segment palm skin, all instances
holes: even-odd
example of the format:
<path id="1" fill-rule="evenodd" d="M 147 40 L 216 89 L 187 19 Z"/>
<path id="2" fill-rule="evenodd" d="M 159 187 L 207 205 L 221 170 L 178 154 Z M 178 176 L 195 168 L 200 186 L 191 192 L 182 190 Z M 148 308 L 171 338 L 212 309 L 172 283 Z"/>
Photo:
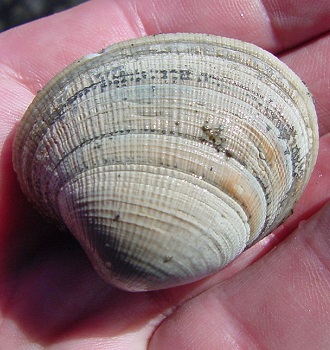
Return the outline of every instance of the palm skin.
<path id="1" fill-rule="evenodd" d="M 328 0 L 294 0 L 253 1 L 206 0 L 202 3 L 191 0 L 170 1 L 94 0 L 70 10 L 0 34 L 0 143 L 1 147 L 0 166 L 0 349 L 173 349 L 294 349 L 330 349 L 330 202 L 330 132 L 330 4 Z M 203 32 L 232 37 L 252 42 L 276 54 L 304 80 L 315 97 L 320 129 L 320 149 L 317 164 L 311 180 L 293 215 L 273 233 L 244 253 L 224 270 L 197 283 L 162 291 L 139 293 L 124 292 L 107 285 L 99 279 L 74 239 L 45 222 L 30 206 L 20 191 L 11 163 L 11 146 L 15 129 L 25 110 L 39 89 L 69 63 L 85 54 L 122 40 L 148 34 L 179 32 Z"/>

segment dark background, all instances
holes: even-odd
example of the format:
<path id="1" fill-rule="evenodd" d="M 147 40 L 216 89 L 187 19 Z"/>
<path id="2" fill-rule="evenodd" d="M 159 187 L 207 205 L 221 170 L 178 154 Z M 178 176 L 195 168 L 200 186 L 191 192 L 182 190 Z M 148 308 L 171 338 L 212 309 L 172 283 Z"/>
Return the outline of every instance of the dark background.
<path id="1" fill-rule="evenodd" d="M 81 3 L 85 2 L 87 0 L 0 0 L 0 32 L 36 19 L 42 17 L 61 11 L 74 6 Z"/>

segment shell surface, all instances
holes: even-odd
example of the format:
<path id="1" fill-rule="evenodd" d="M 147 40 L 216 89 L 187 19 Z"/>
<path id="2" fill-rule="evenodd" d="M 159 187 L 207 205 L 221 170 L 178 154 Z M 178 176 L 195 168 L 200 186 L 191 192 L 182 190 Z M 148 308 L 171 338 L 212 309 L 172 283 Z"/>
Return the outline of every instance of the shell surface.
<path id="1" fill-rule="evenodd" d="M 131 291 L 160 289 L 189 283 L 215 272 L 231 261 L 246 248 L 269 233 L 288 216 L 307 183 L 315 162 L 318 146 L 316 115 L 311 95 L 298 77 L 274 56 L 253 45 L 236 40 L 201 34 L 167 34 L 137 39 L 113 45 L 99 53 L 88 55 L 77 61 L 56 76 L 38 94 L 24 116 L 15 136 L 13 161 L 22 189 L 32 203 L 46 216 L 68 228 L 80 242 L 99 273 L 107 282 Z"/>

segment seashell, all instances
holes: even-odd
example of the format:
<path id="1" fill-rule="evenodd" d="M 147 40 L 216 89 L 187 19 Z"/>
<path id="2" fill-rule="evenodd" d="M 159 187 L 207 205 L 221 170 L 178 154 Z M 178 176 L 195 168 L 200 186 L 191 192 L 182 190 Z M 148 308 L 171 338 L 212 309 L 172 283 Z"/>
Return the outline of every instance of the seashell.
<path id="1" fill-rule="evenodd" d="M 100 52 L 88 55 L 72 64 L 52 79 L 37 95 L 25 114 L 15 136 L 13 162 L 22 190 L 41 213 L 71 231 L 82 245 L 99 274 L 108 282 L 123 289 L 134 291 L 162 289 L 195 281 L 215 272 L 230 262 L 244 250 L 269 233 L 287 217 L 307 184 L 317 156 L 318 136 L 316 117 L 312 97 L 305 85 L 290 69 L 271 54 L 251 44 L 231 39 L 202 34 L 167 34 L 140 38 L 112 45 Z"/>

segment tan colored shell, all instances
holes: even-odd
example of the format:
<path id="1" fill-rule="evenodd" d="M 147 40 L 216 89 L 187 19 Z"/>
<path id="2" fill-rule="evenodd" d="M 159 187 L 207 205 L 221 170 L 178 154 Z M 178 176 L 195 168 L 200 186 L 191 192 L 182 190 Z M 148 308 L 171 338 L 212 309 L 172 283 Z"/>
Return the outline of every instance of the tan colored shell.
<path id="1" fill-rule="evenodd" d="M 105 280 L 121 288 L 134 291 L 160 289 L 183 284 L 203 278 L 223 267 L 249 246 L 272 230 L 288 216 L 307 183 L 316 159 L 318 144 L 316 117 L 311 95 L 298 77 L 274 56 L 253 45 L 236 40 L 201 34 L 166 34 L 132 40 L 111 46 L 101 52 L 85 56 L 57 75 L 37 96 L 25 114 L 15 136 L 13 161 L 22 189 L 33 204 L 46 216 L 69 228 L 85 249 L 96 269 Z"/>

